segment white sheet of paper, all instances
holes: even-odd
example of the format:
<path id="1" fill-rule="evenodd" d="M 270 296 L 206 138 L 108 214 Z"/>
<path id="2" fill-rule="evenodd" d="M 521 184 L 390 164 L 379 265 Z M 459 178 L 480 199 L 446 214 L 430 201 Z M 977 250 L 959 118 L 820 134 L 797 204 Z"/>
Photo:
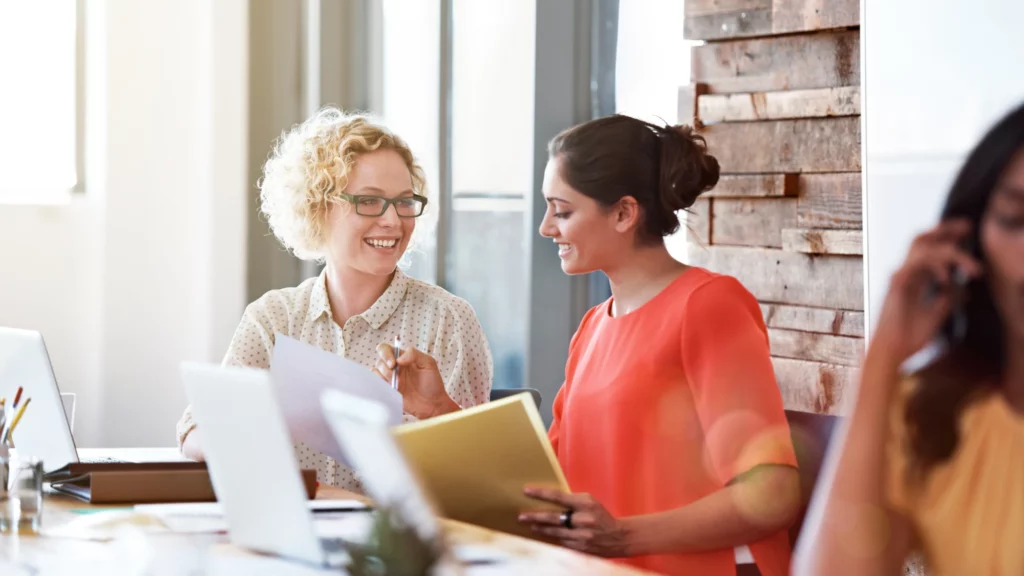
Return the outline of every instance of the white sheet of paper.
<path id="1" fill-rule="evenodd" d="M 325 419 L 319 403 L 323 390 L 332 389 L 380 403 L 388 410 L 388 421 L 391 426 L 402 424 L 402 396 L 377 375 L 360 364 L 281 334 L 276 334 L 271 370 L 279 406 L 285 419 L 291 437 L 341 462 L 346 463 L 344 455 Z"/>

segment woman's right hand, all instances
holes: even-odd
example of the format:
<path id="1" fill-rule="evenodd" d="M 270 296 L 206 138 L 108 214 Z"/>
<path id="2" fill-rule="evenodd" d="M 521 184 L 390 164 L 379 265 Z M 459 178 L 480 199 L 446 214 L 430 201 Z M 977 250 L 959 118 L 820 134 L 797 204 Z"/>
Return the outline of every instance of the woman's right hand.
<path id="1" fill-rule="evenodd" d="M 445 388 L 436 360 L 428 354 L 411 347 L 402 349 L 397 359 L 394 355 L 394 349 L 390 344 L 382 343 L 377 348 L 379 359 L 372 370 L 384 380 L 390 383 L 394 369 L 399 371 L 398 392 L 403 396 L 403 411 L 421 420 L 457 411 L 461 409 L 449 395 Z"/>
<path id="2" fill-rule="evenodd" d="M 893 362 L 900 364 L 925 346 L 935 337 L 950 314 L 953 306 L 952 271 L 958 269 L 970 279 L 977 278 L 983 271 L 980 263 L 961 248 L 961 242 L 972 233 L 971 222 L 957 219 L 944 221 L 931 230 L 916 237 L 901 268 L 893 274 L 870 349 L 886 354 Z M 933 297 L 928 298 L 928 290 L 937 282 L 940 289 Z"/>

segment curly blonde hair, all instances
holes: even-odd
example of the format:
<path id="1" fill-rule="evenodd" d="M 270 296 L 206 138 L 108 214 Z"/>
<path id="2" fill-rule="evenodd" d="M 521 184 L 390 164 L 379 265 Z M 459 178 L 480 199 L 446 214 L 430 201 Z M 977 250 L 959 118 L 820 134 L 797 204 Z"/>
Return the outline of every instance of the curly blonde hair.
<path id="1" fill-rule="evenodd" d="M 357 156 L 380 149 L 394 150 L 402 157 L 411 174 L 414 193 L 427 196 L 425 174 L 405 142 L 385 127 L 364 114 L 347 114 L 336 108 L 328 107 L 319 111 L 312 117 L 281 135 L 263 169 L 263 175 L 259 182 L 261 210 L 274 234 L 284 247 L 301 259 L 323 261 L 325 257 L 327 211 L 331 202 L 344 202 L 340 195 L 345 190 Z"/>

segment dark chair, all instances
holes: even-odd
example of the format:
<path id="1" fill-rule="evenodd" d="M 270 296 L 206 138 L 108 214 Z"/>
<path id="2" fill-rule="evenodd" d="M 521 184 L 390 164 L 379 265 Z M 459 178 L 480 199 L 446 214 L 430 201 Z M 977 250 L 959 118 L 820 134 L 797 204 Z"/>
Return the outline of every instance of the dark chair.
<path id="1" fill-rule="evenodd" d="M 503 388 L 501 389 L 492 389 L 490 395 L 490 401 L 500 400 L 521 393 L 529 393 L 534 401 L 536 407 L 539 411 L 541 405 L 542 399 L 540 392 L 536 389 L 532 388 Z"/>
<path id="2" fill-rule="evenodd" d="M 791 431 L 791 435 L 799 469 L 801 496 L 801 510 L 797 520 L 789 531 L 791 545 L 795 546 L 804 518 L 827 452 L 832 435 L 839 420 L 838 416 L 833 416 L 786 410 L 785 412 Z"/>
<path id="3" fill-rule="evenodd" d="M 839 417 L 787 410 L 785 412 L 791 431 L 792 440 L 799 470 L 801 497 L 801 507 L 797 521 L 789 530 L 790 547 L 795 547 L 806 513 L 809 502 L 812 495 L 826 455 L 832 435 Z M 755 564 L 743 564 L 737 566 L 737 576 L 762 576 Z"/>

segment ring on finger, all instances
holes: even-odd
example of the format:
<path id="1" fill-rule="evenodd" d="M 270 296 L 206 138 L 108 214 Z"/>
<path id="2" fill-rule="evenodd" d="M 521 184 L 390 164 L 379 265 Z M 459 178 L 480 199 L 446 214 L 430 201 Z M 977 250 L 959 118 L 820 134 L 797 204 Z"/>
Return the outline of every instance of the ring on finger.
<path id="1" fill-rule="evenodd" d="M 573 529 L 574 527 L 572 521 L 574 510 L 570 509 L 569 510 L 563 511 L 560 516 L 560 521 L 562 526 L 568 529 Z"/>

